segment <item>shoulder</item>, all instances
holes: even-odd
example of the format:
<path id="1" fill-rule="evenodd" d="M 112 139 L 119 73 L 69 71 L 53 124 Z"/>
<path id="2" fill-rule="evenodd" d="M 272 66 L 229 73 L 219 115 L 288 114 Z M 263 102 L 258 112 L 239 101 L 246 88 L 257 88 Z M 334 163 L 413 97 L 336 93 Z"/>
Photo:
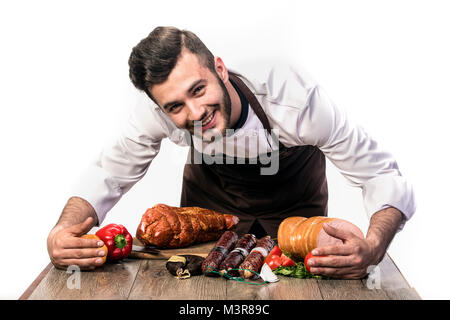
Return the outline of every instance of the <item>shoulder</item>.
<path id="1" fill-rule="evenodd" d="M 239 69 L 230 69 L 239 75 L 256 96 L 265 112 L 273 129 L 277 129 L 279 134 L 280 141 L 287 147 L 301 145 L 305 144 L 299 138 L 298 131 L 299 121 L 308 109 L 315 91 L 318 86 L 316 82 L 302 66 L 295 62 L 289 61 L 281 61 L 269 62 L 258 62 L 258 65 L 251 67 L 251 63 Z"/>
<path id="2" fill-rule="evenodd" d="M 158 106 L 143 93 L 138 93 L 140 94 L 136 97 L 135 106 L 132 111 L 128 120 L 129 127 L 130 127 L 135 131 L 143 136 L 149 137 L 153 139 L 160 140 L 170 135 L 173 130 L 171 126 L 172 124 L 166 115 L 162 112 Z"/>
<path id="3" fill-rule="evenodd" d="M 298 109 L 302 109 L 307 103 L 312 92 L 317 85 L 316 81 L 312 77 L 298 62 L 286 60 L 282 61 L 260 61 L 255 64 L 257 65 L 247 64 L 235 70 L 231 70 L 241 76 L 257 97 L 270 103 Z"/>

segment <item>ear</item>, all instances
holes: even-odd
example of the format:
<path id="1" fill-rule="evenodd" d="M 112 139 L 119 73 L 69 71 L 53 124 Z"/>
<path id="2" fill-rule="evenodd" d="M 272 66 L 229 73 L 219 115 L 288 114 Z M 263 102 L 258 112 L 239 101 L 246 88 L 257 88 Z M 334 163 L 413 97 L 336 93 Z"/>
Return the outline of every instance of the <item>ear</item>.
<path id="1" fill-rule="evenodd" d="M 228 75 L 228 71 L 223 62 L 221 58 L 216 56 L 214 59 L 215 63 L 215 68 L 216 72 L 220 78 L 221 78 L 224 83 L 228 82 L 229 78 Z"/>

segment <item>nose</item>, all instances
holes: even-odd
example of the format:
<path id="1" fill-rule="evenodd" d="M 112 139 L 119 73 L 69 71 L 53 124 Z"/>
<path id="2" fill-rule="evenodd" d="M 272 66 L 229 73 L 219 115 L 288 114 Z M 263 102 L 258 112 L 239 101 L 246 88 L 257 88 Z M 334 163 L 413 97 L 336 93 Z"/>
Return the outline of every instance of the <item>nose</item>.
<path id="1" fill-rule="evenodd" d="M 206 115 L 207 111 L 205 107 L 201 105 L 193 103 L 187 103 L 186 105 L 188 112 L 188 119 L 193 122 L 194 121 L 202 121 L 202 120 Z"/>

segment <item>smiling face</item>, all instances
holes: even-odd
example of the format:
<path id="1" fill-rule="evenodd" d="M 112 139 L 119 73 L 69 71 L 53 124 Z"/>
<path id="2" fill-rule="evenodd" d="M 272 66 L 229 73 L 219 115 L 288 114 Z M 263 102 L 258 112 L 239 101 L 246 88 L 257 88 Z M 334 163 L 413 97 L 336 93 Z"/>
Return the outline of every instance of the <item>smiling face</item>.
<path id="1" fill-rule="evenodd" d="M 162 83 L 153 85 L 150 90 L 153 97 L 166 114 L 168 114 L 178 128 L 186 129 L 192 134 L 201 134 L 201 138 L 205 141 L 211 141 L 213 136 L 223 135 L 230 124 L 231 104 L 230 97 L 222 79 L 227 79 L 227 72 L 220 58 L 215 59 L 216 69 L 217 73 L 214 73 L 200 62 L 197 56 L 189 51 L 184 49 L 179 57 L 175 66 L 166 81 Z"/>

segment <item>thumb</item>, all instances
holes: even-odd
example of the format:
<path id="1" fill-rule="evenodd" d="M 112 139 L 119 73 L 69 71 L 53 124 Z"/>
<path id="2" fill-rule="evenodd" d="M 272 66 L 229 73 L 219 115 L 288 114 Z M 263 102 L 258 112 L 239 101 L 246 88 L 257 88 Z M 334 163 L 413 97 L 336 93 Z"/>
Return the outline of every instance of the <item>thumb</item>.
<path id="1" fill-rule="evenodd" d="M 81 223 L 74 225 L 69 228 L 68 229 L 69 232 L 77 236 L 80 236 L 86 234 L 92 227 L 94 223 L 94 219 L 91 217 L 89 217 Z"/>
<path id="2" fill-rule="evenodd" d="M 336 238 L 341 239 L 344 243 L 346 240 L 350 240 L 354 235 L 350 232 L 349 231 L 336 228 L 327 223 L 324 223 L 323 226 L 323 230 L 329 235 Z"/>

